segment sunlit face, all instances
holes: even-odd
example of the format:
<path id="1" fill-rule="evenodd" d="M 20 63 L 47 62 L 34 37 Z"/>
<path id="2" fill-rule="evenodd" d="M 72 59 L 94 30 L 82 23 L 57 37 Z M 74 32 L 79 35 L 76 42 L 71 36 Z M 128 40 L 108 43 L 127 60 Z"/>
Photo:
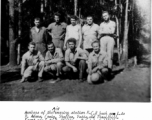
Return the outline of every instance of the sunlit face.
<path id="1" fill-rule="evenodd" d="M 76 25 L 76 20 L 72 18 L 71 19 L 71 23 L 73 26 Z"/>
<path id="2" fill-rule="evenodd" d="M 57 24 L 60 20 L 59 16 L 57 16 L 55 15 L 54 19 Z"/>
<path id="3" fill-rule="evenodd" d="M 35 49 L 35 45 L 31 45 L 31 43 L 28 48 L 31 53 L 33 53 Z"/>
<path id="4" fill-rule="evenodd" d="M 40 20 L 34 20 L 34 23 L 36 27 L 39 27 L 40 25 Z"/>
<path id="5" fill-rule="evenodd" d="M 55 49 L 54 44 L 50 44 L 49 46 L 48 44 L 48 50 L 51 52 L 55 51 L 53 50 Z"/>
<path id="6" fill-rule="evenodd" d="M 87 17 L 87 24 L 90 25 L 93 23 L 93 18 L 91 17 Z"/>
<path id="7" fill-rule="evenodd" d="M 104 20 L 104 21 L 108 21 L 109 19 L 109 14 L 107 13 L 103 13 L 102 16 Z"/>
<path id="8" fill-rule="evenodd" d="M 72 42 L 67 43 L 69 44 L 69 47 L 71 50 L 75 48 L 75 44 L 76 43 Z"/>
<path id="9" fill-rule="evenodd" d="M 100 51 L 100 47 L 99 43 L 93 43 L 93 48 L 94 52 L 99 52 Z"/>

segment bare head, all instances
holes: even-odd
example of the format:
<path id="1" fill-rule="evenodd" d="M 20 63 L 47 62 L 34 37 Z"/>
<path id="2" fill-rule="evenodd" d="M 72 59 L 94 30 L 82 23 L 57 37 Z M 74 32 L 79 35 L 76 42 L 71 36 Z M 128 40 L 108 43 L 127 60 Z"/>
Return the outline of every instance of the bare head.
<path id="1" fill-rule="evenodd" d="M 29 51 L 32 53 L 33 53 L 35 49 L 35 45 L 37 45 L 33 42 L 30 42 L 28 46 Z"/>
<path id="2" fill-rule="evenodd" d="M 36 27 L 40 27 L 40 18 L 35 18 L 34 21 L 34 23 Z"/>
<path id="3" fill-rule="evenodd" d="M 60 15 L 61 17 L 60 13 L 55 13 L 54 15 L 54 19 L 56 23 L 59 23 L 60 21 Z"/>
<path id="4" fill-rule="evenodd" d="M 72 50 L 75 49 L 76 45 L 76 39 L 74 38 L 69 38 L 68 41 L 69 48 Z"/>
<path id="5" fill-rule="evenodd" d="M 87 23 L 88 25 L 92 25 L 93 23 L 93 18 L 90 14 L 88 17 L 87 15 Z"/>
<path id="6" fill-rule="evenodd" d="M 72 25 L 75 26 L 76 24 L 77 17 L 75 16 L 71 16 L 70 20 Z"/>
<path id="7" fill-rule="evenodd" d="M 102 14 L 102 17 L 105 22 L 108 22 L 110 18 L 109 12 L 108 11 L 104 11 Z"/>
<path id="8" fill-rule="evenodd" d="M 94 41 L 92 44 L 93 49 L 95 53 L 98 53 L 100 50 L 100 45 L 99 41 Z"/>

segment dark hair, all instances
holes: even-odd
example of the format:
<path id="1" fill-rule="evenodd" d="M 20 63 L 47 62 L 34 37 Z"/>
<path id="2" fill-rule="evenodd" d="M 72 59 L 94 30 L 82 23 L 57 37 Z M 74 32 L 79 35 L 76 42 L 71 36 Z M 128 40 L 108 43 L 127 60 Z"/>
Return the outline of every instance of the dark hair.
<path id="1" fill-rule="evenodd" d="M 93 16 L 91 15 L 87 15 L 87 19 L 88 17 L 92 17 L 93 20 Z"/>
<path id="2" fill-rule="evenodd" d="M 55 46 L 53 42 L 48 42 L 47 45 L 49 45 L 53 44 L 53 46 Z"/>
<path id="3" fill-rule="evenodd" d="M 54 14 L 54 16 L 62 17 L 61 16 L 61 14 L 57 12 L 57 13 Z"/>
<path id="4" fill-rule="evenodd" d="M 77 17 L 74 15 L 73 14 L 70 18 L 70 19 L 74 19 L 77 20 Z"/>
<path id="5" fill-rule="evenodd" d="M 35 42 L 31 42 L 27 45 L 31 46 L 29 45 L 34 45 L 35 46 L 36 45 Z"/>
<path id="6" fill-rule="evenodd" d="M 67 41 L 68 45 L 69 43 L 70 42 L 74 42 L 72 43 L 76 44 L 76 39 L 74 38 L 69 38 Z"/>
<path id="7" fill-rule="evenodd" d="M 34 20 L 40 21 L 40 19 L 41 18 L 38 17 L 34 18 Z"/>
<path id="8" fill-rule="evenodd" d="M 93 41 L 91 45 L 93 46 L 94 43 L 98 43 L 100 47 L 100 42 L 96 40 L 94 41 Z"/>
<path id="9" fill-rule="evenodd" d="M 105 13 L 109 13 L 108 14 L 110 13 L 108 11 L 104 11 L 103 10 L 102 15 Z"/>

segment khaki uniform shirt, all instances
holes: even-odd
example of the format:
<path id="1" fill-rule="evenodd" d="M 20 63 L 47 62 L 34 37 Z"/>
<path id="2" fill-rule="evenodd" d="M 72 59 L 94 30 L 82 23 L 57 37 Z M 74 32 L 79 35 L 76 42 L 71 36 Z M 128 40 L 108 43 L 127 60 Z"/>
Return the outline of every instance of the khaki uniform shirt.
<path id="1" fill-rule="evenodd" d="M 94 51 L 90 53 L 88 60 L 88 65 L 92 66 L 92 69 L 100 65 L 108 66 L 108 57 L 106 53 L 102 51 L 100 51 L 97 55 Z"/>
<path id="2" fill-rule="evenodd" d="M 51 23 L 48 27 L 47 29 L 51 32 L 52 38 L 55 39 L 64 40 L 65 38 L 66 28 L 67 24 L 63 22 L 62 22 L 58 24 L 57 25 L 54 21 L 54 23 Z"/>
<path id="3" fill-rule="evenodd" d="M 28 66 L 33 66 L 37 65 L 40 61 L 44 61 L 44 58 L 40 52 L 41 51 L 35 51 L 32 53 L 28 51 L 28 52 L 25 53 L 22 58 L 22 64 L 21 62 L 22 65 L 21 70 L 22 74 Z"/>
<path id="4" fill-rule="evenodd" d="M 54 54 L 51 54 L 50 51 L 48 51 L 46 52 L 45 61 L 50 61 L 48 60 L 56 59 L 56 62 L 62 61 L 63 59 L 63 54 L 60 48 L 55 48 L 55 50 Z"/>
<path id="5" fill-rule="evenodd" d="M 70 48 L 66 50 L 65 55 L 65 62 L 69 62 L 73 65 L 75 65 L 75 62 L 74 61 L 76 57 L 82 57 L 86 56 L 87 58 L 88 54 L 87 51 L 84 50 L 80 48 L 76 48 L 74 52 L 72 52 Z"/>

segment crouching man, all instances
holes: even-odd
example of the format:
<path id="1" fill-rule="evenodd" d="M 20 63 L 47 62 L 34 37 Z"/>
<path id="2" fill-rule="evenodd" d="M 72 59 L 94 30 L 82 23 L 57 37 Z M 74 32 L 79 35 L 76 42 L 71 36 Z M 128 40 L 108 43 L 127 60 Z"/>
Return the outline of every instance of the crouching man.
<path id="1" fill-rule="evenodd" d="M 30 42 L 28 47 L 29 51 L 26 52 L 23 56 L 22 61 L 21 72 L 22 78 L 20 82 L 24 82 L 28 80 L 29 80 L 29 79 L 33 74 L 33 72 L 38 72 L 38 81 L 41 82 L 43 81 L 42 77 L 44 68 L 44 58 L 40 52 L 40 51 L 35 50 L 35 44 L 34 42 Z"/>
<path id="2" fill-rule="evenodd" d="M 100 50 L 100 43 L 98 41 L 94 41 L 92 44 L 93 50 L 94 51 L 90 53 L 88 60 L 88 75 L 87 79 L 88 83 L 95 83 L 101 81 L 106 77 L 107 77 L 108 73 L 108 61 L 109 61 L 106 53 L 105 52 Z"/>
<path id="3" fill-rule="evenodd" d="M 52 75 L 57 77 L 57 79 L 55 80 L 50 81 L 50 83 L 54 83 L 61 80 L 60 78 L 62 73 L 61 72 L 61 68 L 62 70 L 63 63 L 62 63 L 64 59 L 63 56 L 62 50 L 59 48 L 55 48 L 55 46 L 53 42 L 49 42 L 51 43 L 48 43 L 47 48 L 48 46 L 48 51 L 46 52 L 45 61 L 45 66 L 44 71 L 49 73 L 52 74 Z"/>
<path id="4" fill-rule="evenodd" d="M 76 40 L 75 38 L 71 38 L 67 40 L 69 47 L 66 51 L 65 54 L 65 60 L 66 66 L 62 69 L 64 73 L 65 73 L 72 76 L 72 77 L 77 75 L 78 72 L 79 79 L 81 83 L 84 79 L 84 74 L 86 70 L 86 64 L 87 56 L 87 52 L 86 52 L 80 48 L 77 48 L 76 45 Z"/>

